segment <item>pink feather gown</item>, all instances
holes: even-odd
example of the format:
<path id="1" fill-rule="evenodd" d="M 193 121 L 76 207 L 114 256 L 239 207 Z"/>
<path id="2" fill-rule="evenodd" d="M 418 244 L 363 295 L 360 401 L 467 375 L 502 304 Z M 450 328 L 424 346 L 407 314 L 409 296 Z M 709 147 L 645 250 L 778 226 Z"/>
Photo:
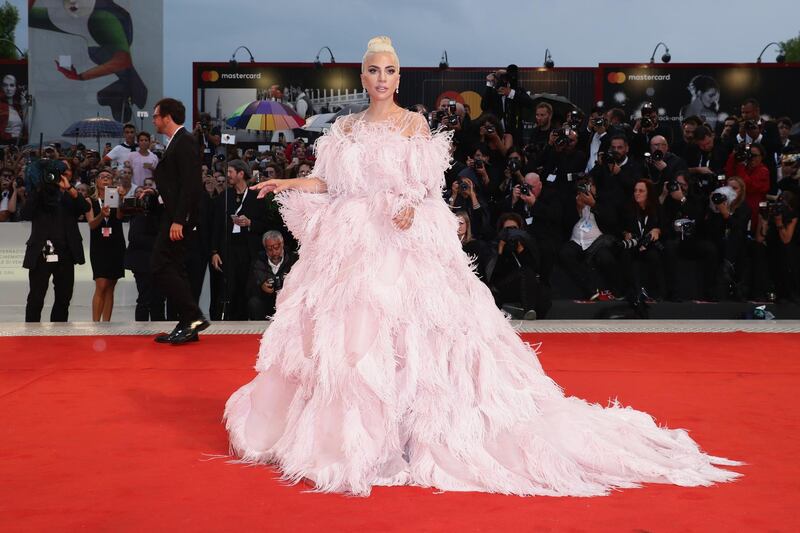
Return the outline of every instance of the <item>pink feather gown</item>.
<path id="1" fill-rule="evenodd" d="M 450 134 L 430 132 L 422 116 L 407 111 L 399 121 L 368 122 L 359 114 L 339 119 L 316 144 L 317 163 L 313 174 L 327 182 L 327 194 L 289 191 L 277 195 L 286 224 L 301 243 L 299 259 L 285 280 L 271 324 L 263 336 L 256 366 L 257 376 L 228 398 L 224 415 L 232 449 L 242 462 L 275 464 L 290 483 L 307 479 L 320 491 L 368 496 L 373 486 L 412 485 L 451 491 L 478 491 L 520 495 L 593 496 L 650 482 L 694 486 L 734 480 L 740 474 L 712 466 L 740 464 L 703 453 L 685 430 L 660 428 L 648 414 L 615 404 L 607 408 L 564 395 L 561 388 L 543 372 L 533 347 L 522 341 L 495 303 L 489 290 L 476 276 L 456 234 L 457 221 L 440 195 L 450 158 Z M 408 204 L 416 207 L 414 224 L 406 231 L 394 228 L 391 217 Z"/>

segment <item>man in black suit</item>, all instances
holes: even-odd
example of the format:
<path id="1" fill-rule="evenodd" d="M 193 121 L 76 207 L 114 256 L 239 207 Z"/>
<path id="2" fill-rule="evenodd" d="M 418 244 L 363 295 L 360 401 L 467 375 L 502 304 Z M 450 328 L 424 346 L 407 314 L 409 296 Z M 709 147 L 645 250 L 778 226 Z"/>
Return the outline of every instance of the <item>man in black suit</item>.
<path id="1" fill-rule="evenodd" d="M 251 172 L 249 167 L 242 159 L 228 161 L 227 177 L 229 186 L 225 192 L 216 199 L 213 212 L 211 266 L 224 275 L 226 302 L 223 302 L 223 319 L 228 320 L 247 320 L 247 280 L 251 265 L 262 248 L 261 236 L 267 228 L 266 214 L 267 210 L 265 201 L 257 198 L 257 194 L 248 188 Z"/>
<path id="2" fill-rule="evenodd" d="M 274 314 L 277 294 L 282 288 L 284 279 L 297 259 L 297 256 L 288 252 L 285 247 L 283 235 L 278 231 L 272 230 L 265 233 L 262 238 L 263 246 L 253 263 L 248 282 L 248 291 L 247 312 L 250 320 L 262 320 Z"/>
<path id="3" fill-rule="evenodd" d="M 513 144 L 517 146 L 523 146 L 527 140 L 523 131 L 523 117 L 533 114 L 533 101 L 524 89 L 518 85 L 518 67 L 512 64 L 505 68 L 489 74 L 486 78 L 486 88 L 481 103 L 481 107 L 485 112 L 494 114 L 500 120 L 505 132 L 513 137 Z"/>
<path id="4" fill-rule="evenodd" d="M 154 246 L 151 265 L 154 282 L 177 312 L 179 321 L 172 333 L 156 336 L 156 342 L 178 344 L 198 340 L 198 333 L 210 325 L 201 312 L 193 296 L 186 268 L 186 257 L 198 223 L 197 216 L 202 191 L 201 166 L 193 136 L 182 125 L 185 121 L 185 107 L 180 101 L 170 98 L 165 98 L 156 103 L 153 115 L 153 123 L 158 133 L 165 134 L 168 138 L 166 150 L 154 174 L 157 187 L 164 205 L 161 227 Z"/>
<path id="5" fill-rule="evenodd" d="M 25 322 L 39 322 L 51 274 L 54 287 L 54 302 L 50 317 L 51 322 L 66 322 L 74 284 L 74 265 L 85 263 L 82 239 L 78 226 L 78 218 L 91 209 L 86 200 L 70 183 L 71 171 L 64 162 L 56 161 L 48 172 L 60 173 L 60 180 L 57 186 L 45 184 L 38 180 L 38 185 L 30 181 L 27 185 L 31 193 L 22 210 L 22 219 L 32 221 L 31 234 L 26 244 L 23 267 L 29 270 L 29 288 L 25 316 Z"/>

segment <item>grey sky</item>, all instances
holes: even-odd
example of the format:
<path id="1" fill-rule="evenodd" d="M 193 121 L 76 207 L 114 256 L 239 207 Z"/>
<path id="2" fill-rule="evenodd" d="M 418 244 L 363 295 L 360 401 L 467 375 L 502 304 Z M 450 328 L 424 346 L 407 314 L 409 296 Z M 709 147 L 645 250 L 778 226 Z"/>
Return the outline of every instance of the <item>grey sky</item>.
<path id="1" fill-rule="evenodd" d="M 297 2 L 254 0 L 164 0 L 165 93 L 191 103 L 191 62 L 196 61 L 226 61 L 237 46 L 248 45 L 257 61 L 312 61 L 321 46 L 330 46 L 338 62 L 359 62 L 369 37 L 383 33 L 392 37 L 403 66 L 436 66 L 443 50 L 447 50 L 451 66 L 504 66 L 512 62 L 522 66 L 542 66 L 545 47 L 550 49 L 556 66 L 594 66 L 601 62 L 647 62 L 657 41 L 664 41 L 670 49 L 674 62 L 752 62 L 766 43 L 795 37 L 800 29 L 800 4 L 795 0 L 770 0 L 754 4 L 751 0 L 676 0 L 659 2 L 638 0 L 550 1 L 507 0 L 499 3 L 482 0 L 304 0 Z M 23 16 L 16 33 L 19 46 L 27 49 L 27 1 L 13 0 Z M 774 47 L 763 56 L 766 61 L 774 62 Z M 237 58 L 247 60 L 243 50 Z"/>

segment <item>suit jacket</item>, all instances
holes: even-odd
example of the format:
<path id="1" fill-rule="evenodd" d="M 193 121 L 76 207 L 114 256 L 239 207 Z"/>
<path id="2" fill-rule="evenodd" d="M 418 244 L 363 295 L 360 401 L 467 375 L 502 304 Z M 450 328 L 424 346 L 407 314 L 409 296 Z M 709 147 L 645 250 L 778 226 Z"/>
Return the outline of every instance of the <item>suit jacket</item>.
<path id="1" fill-rule="evenodd" d="M 481 108 L 486 112 L 494 114 L 498 119 L 502 119 L 505 127 L 505 132 L 513 135 L 515 145 L 522 146 L 522 119 L 526 112 L 529 114 L 533 111 L 533 102 L 531 98 L 523 88 L 518 86 L 514 88 L 515 92 L 513 99 L 505 98 L 505 110 L 503 106 L 502 96 L 497 93 L 496 89 L 487 86 L 481 101 Z"/>
<path id="2" fill-rule="evenodd" d="M 261 286 L 267 279 L 273 275 L 271 268 L 268 263 L 268 259 L 266 253 L 262 248 L 253 262 L 248 282 L 248 295 L 262 295 Z M 298 259 L 297 255 L 286 250 L 284 252 L 284 260 L 277 272 L 277 276 L 284 276 L 291 270 L 292 266 Z"/>
<path id="3" fill-rule="evenodd" d="M 241 227 L 239 234 L 233 234 L 233 222 L 230 215 L 235 214 L 237 209 L 236 200 L 236 193 L 233 187 L 228 187 L 227 192 L 228 197 L 227 206 L 227 213 L 225 207 L 225 193 L 219 195 L 214 200 L 213 214 L 211 232 L 211 250 L 217 251 L 224 257 L 231 239 L 246 239 L 252 258 L 262 249 L 261 239 L 263 234 L 267 229 L 266 213 L 267 209 L 265 200 L 257 198 L 257 191 L 248 190 L 238 214 L 243 215 L 250 219 L 250 227 Z"/>
<path id="4" fill-rule="evenodd" d="M 164 202 L 164 215 L 161 219 L 163 223 L 175 223 L 183 225 L 184 229 L 191 230 L 197 224 L 200 199 L 203 191 L 201 172 L 201 164 L 193 135 L 183 127 L 175 133 L 154 172 L 157 188 Z"/>
<path id="5" fill-rule="evenodd" d="M 60 260 L 68 254 L 73 264 L 85 264 L 85 259 L 81 235 L 78 225 L 78 217 L 88 211 L 90 207 L 80 192 L 74 200 L 68 193 L 58 191 L 57 205 L 48 208 L 41 192 L 34 192 L 24 205 L 22 212 L 23 220 L 32 220 L 31 234 L 26 244 L 26 250 L 23 262 L 23 268 L 31 269 L 35 267 L 47 240 L 53 242 Z"/>

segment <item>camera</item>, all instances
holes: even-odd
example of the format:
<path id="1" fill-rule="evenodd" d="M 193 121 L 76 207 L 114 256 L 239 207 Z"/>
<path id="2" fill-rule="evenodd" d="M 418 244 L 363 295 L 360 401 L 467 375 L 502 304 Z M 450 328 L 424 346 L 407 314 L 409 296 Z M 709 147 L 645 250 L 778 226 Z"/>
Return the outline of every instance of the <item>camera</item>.
<path id="1" fill-rule="evenodd" d="M 514 157 L 508 159 L 507 163 L 507 167 L 510 172 L 516 172 L 520 170 L 521 168 L 521 162 L 518 158 Z"/>
<path id="2" fill-rule="evenodd" d="M 576 192 L 587 195 L 591 195 L 591 182 L 585 179 L 579 181 L 576 186 Z"/>
<path id="3" fill-rule="evenodd" d="M 601 116 L 599 116 L 592 119 L 591 118 L 591 123 L 596 127 L 602 127 L 606 125 L 606 121 L 605 117 Z"/>
<path id="4" fill-rule="evenodd" d="M 718 192 L 714 192 L 711 196 L 711 202 L 715 205 L 720 205 L 727 202 L 728 198 L 725 194 Z"/>
<path id="5" fill-rule="evenodd" d="M 485 165 L 483 158 L 477 156 L 474 160 L 474 168 L 477 169 L 483 169 Z"/>
<path id="6" fill-rule="evenodd" d="M 677 219 L 673 222 L 673 226 L 676 232 L 680 235 L 680 239 L 683 240 L 687 239 L 693 236 L 696 228 L 696 224 L 694 220 L 686 218 L 680 218 L 682 219 Z"/>
<path id="7" fill-rule="evenodd" d="M 654 124 L 654 122 L 647 116 L 642 116 L 640 122 L 641 127 L 644 128 L 651 128 Z"/>
<path id="8" fill-rule="evenodd" d="M 467 194 L 470 189 L 471 182 L 472 181 L 467 178 L 463 178 L 458 181 L 459 192 L 466 194 Z"/>
<path id="9" fill-rule="evenodd" d="M 485 128 L 487 134 L 493 134 L 496 132 L 496 128 L 491 124 L 490 123 L 486 125 Z"/>
<path id="10" fill-rule="evenodd" d="M 753 157 L 752 149 L 750 144 L 740 143 L 736 148 L 734 152 L 734 157 L 736 161 L 741 162 L 749 162 Z"/>
<path id="11" fill-rule="evenodd" d="M 571 127 L 575 129 L 581 124 L 582 118 L 580 111 L 576 110 L 573 110 L 568 113 L 566 123 Z"/>
<path id="12" fill-rule="evenodd" d="M 680 185 L 677 181 L 673 179 L 666 182 L 666 188 L 669 193 L 672 193 L 677 191 L 680 189 Z"/>
<path id="13" fill-rule="evenodd" d="M 499 235 L 499 240 L 504 241 L 508 245 L 507 250 L 514 250 L 519 243 L 525 244 L 527 238 L 527 234 L 523 229 L 508 227 L 507 228 L 503 228 Z"/>
<path id="14" fill-rule="evenodd" d="M 751 130 L 759 128 L 760 124 L 760 122 L 755 120 L 750 119 L 752 120 L 746 120 L 744 123 L 745 130 Z"/>
<path id="15" fill-rule="evenodd" d="M 521 195 L 529 196 L 531 193 L 530 187 L 527 184 L 523 183 L 524 184 L 519 185 L 519 190 Z"/>
<path id="16" fill-rule="evenodd" d="M 570 139 L 569 135 L 572 130 L 568 125 L 565 128 L 558 130 L 556 138 L 554 141 L 554 146 L 561 147 L 569 145 Z"/>
<path id="17" fill-rule="evenodd" d="M 156 194 L 145 194 L 140 198 L 124 198 L 122 201 L 121 212 L 125 215 L 135 215 L 144 213 L 148 213 L 153 211 L 157 202 Z"/>
<path id="18" fill-rule="evenodd" d="M 778 197 L 768 195 L 766 201 L 760 202 L 758 206 L 760 215 L 764 218 L 768 220 L 780 215 L 785 218 L 789 215 L 789 207 Z"/>
<path id="19" fill-rule="evenodd" d="M 504 87 L 510 85 L 511 79 L 507 72 L 495 72 L 495 82 L 494 87 Z"/>
<path id="20" fill-rule="evenodd" d="M 272 275 L 267 278 L 267 280 L 270 284 L 273 290 L 277 292 L 281 290 L 283 286 L 284 276 L 282 275 Z"/>
<path id="21" fill-rule="evenodd" d="M 223 154 L 216 154 L 214 157 L 215 160 L 220 162 L 224 162 L 225 160 L 225 155 Z"/>
<path id="22" fill-rule="evenodd" d="M 54 190 L 57 189 L 62 175 L 66 172 L 67 166 L 63 161 L 43 158 L 42 159 L 32 160 L 26 169 L 26 179 L 25 181 L 27 190 L 33 190 L 41 188 Z"/>
<path id="23" fill-rule="evenodd" d="M 598 155 L 602 162 L 602 163 L 610 165 L 619 162 L 617 161 L 618 157 L 617 154 L 613 149 L 609 149 L 604 152 L 598 152 Z"/>
<path id="24" fill-rule="evenodd" d="M 664 157 L 664 153 L 659 150 L 654 150 L 652 153 L 648 152 L 644 153 L 645 160 L 649 163 L 660 161 L 662 161 Z"/>

